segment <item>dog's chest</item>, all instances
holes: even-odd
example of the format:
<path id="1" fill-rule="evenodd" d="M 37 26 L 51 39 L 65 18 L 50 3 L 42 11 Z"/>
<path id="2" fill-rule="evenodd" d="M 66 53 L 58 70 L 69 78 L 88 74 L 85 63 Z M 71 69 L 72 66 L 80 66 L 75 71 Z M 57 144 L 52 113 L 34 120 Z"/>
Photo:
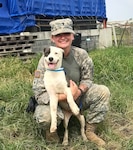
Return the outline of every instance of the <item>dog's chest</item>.
<path id="1" fill-rule="evenodd" d="M 67 83 L 66 78 L 64 72 L 52 72 L 46 71 L 44 75 L 44 83 L 47 90 L 47 91 L 51 91 L 51 90 L 56 92 L 57 93 L 62 93 L 67 86 Z"/>

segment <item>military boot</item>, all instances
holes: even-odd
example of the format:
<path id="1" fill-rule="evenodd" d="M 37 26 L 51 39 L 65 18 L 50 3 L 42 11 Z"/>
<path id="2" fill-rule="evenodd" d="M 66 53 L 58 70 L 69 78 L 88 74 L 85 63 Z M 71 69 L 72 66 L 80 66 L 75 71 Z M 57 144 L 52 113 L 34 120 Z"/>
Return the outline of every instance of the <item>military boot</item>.
<path id="1" fill-rule="evenodd" d="M 51 143 L 59 143 L 60 140 L 58 135 L 57 132 L 50 133 L 49 130 L 46 130 L 46 137 L 45 135 L 46 139 L 46 142 Z"/>
<path id="2" fill-rule="evenodd" d="M 96 144 L 99 146 L 105 146 L 105 144 L 106 144 L 104 140 L 103 140 L 95 134 L 96 126 L 96 124 L 92 124 L 86 123 L 86 135 L 87 139 Z"/>

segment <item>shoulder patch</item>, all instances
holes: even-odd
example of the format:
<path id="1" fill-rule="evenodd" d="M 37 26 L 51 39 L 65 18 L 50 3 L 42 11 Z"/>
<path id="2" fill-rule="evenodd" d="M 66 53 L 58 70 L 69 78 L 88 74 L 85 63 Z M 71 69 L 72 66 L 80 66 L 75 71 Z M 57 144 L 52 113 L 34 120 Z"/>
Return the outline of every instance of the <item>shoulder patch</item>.
<path id="1" fill-rule="evenodd" d="M 40 78 L 40 76 L 41 72 L 38 70 L 36 70 L 34 74 L 35 79 L 36 78 Z"/>

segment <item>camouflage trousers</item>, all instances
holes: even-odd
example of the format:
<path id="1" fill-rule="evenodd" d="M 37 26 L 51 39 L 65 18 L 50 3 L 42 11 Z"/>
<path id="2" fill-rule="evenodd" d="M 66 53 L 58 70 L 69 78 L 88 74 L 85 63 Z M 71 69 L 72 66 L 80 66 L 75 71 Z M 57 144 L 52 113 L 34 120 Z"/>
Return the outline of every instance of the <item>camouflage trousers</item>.
<path id="1" fill-rule="evenodd" d="M 106 114 L 109 109 L 109 104 L 110 92 L 108 88 L 106 86 L 102 85 L 93 84 L 89 89 L 84 96 L 82 100 L 82 110 L 85 111 L 85 115 L 86 121 L 87 122 L 91 124 L 94 123 L 98 123 L 104 120 Z M 37 122 L 38 123 L 43 125 L 43 127 L 47 127 L 46 128 L 50 126 L 50 119 L 51 121 L 50 114 L 50 108 L 49 104 L 47 105 L 38 105 L 36 108 L 34 115 L 34 117 Z M 57 116 L 58 124 L 64 119 L 64 115 L 60 107 L 58 107 Z"/>

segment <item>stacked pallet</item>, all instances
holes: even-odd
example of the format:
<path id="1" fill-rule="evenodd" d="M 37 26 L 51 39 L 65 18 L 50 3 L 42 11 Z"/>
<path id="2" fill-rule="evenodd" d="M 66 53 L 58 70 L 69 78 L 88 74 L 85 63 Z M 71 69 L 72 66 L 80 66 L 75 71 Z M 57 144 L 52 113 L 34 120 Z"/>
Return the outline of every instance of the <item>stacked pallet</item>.
<path id="1" fill-rule="evenodd" d="M 10 55 L 11 56 L 17 56 L 21 58 L 22 59 L 24 59 L 32 57 L 36 53 L 32 52 L 32 46 L 36 39 L 37 39 L 37 35 L 23 35 L 17 34 L 19 35 L 12 35 L 0 36 L 0 58 L 2 55 L 2 57 Z"/>

